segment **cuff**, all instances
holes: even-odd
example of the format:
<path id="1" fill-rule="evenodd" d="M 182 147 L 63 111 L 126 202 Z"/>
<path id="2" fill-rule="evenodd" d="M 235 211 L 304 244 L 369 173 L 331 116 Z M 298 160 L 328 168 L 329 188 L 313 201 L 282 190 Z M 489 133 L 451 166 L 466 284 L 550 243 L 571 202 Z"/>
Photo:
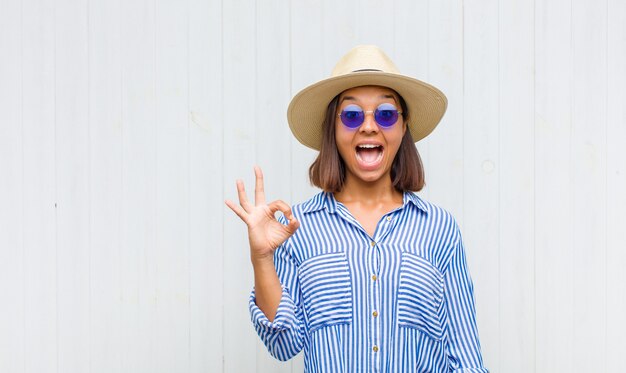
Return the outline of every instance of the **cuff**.
<path id="1" fill-rule="evenodd" d="M 296 307 L 288 291 L 285 287 L 282 287 L 282 296 L 273 322 L 270 322 L 269 320 L 263 312 L 256 304 L 255 290 L 252 291 L 249 301 L 249 306 L 252 322 L 258 327 L 275 331 L 280 331 L 292 328 L 294 327 L 296 319 Z"/>

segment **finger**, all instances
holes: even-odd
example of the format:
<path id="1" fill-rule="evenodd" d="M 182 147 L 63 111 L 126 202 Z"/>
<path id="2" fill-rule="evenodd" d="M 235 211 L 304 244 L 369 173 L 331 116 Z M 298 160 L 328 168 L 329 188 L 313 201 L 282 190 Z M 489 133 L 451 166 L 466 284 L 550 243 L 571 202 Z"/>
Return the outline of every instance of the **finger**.
<path id="1" fill-rule="evenodd" d="M 290 207 L 288 204 L 281 200 L 276 200 L 272 202 L 268 205 L 268 206 L 272 214 L 278 211 L 282 212 L 288 219 L 292 216 L 292 212 Z"/>
<path id="2" fill-rule="evenodd" d="M 254 169 L 256 181 L 255 186 L 255 204 L 256 206 L 265 204 L 264 181 L 263 174 L 261 168 L 255 165 Z"/>
<path id="3" fill-rule="evenodd" d="M 278 211 L 280 211 L 284 215 L 287 220 L 291 222 L 292 220 L 296 220 L 289 205 L 283 201 L 281 200 L 276 200 L 269 204 L 268 207 L 269 207 L 272 214 L 273 214 Z"/>
<path id="4" fill-rule="evenodd" d="M 299 228 L 300 224 L 293 214 L 292 210 L 288 204 L 281 200 L 276 200 L 269 204 L 268 206 L 272 214 L 279 211 L 283 214 L 288 221 L 288 224 L 284 227 L 292 234 Z"/>
<path id="5" fill-rule="evenodd" d="M 243 221 L 247 224 L 247 214 L 244 209 L 240 206 L 239 206 L 232 201 L 230 200 L 225 200 L 225 204 Z"/>
<path id="6" fill-rule="evenodd" d="M 236 183 L 237 185 L 238 196 L 240 204 L 247 213 L 251 212 L 252 207 L 247 198 L 243 181 L 239 180 L 238 179 Z"/>
<path id="7" fill-rule="evenodd" d="M 293 218 L 289 220 L 289 224 L 287 226 L 288 231 L 289 231 L 293 234 L 300 226 L 300 225 L 299 221 L 294 218 L 296 217 L 293 217 Z"/>

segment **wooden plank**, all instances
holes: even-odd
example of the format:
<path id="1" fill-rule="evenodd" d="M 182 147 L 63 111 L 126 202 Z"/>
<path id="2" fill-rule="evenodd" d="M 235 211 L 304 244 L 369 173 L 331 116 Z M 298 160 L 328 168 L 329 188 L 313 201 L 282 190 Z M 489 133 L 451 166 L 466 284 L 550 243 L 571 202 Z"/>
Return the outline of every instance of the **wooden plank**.
<path id="1" fill-rule="evenodd" d="M 572 2 L 573 80 L 571 150 L 572 161 L 573 215 L 573 243 L 572 250 L 574 277 L 572 285 L 574 290 L 574 321 L 573 364 L 579 371 L 606 371 L 606 292 L 598 289 L 606 289 L 606 155 L 607 51 L 606 2 L 587 1 Z"/>
<path id="2" fill-rule="evenodd" d="M 190 332 L 189 309 L 189 217 L 190 208 L 189 181 L 189 80 L 188 59 L 189 55 L 188 4 L 174 1 L 158 1 L 155 8 L 155 65 L 156 119 L 156 242 L 155 253 L 156 275 L 156 342 L 154 348 L 157 372 L 189 371 L 189 338 Z"/>
<path id="3" fill-rule="evenodd" d="M 324 51 L 324 47 L 328 44 L 319 36 L 326 26 L 322 24 L 323 8 L 317 0 L 292 1 L 290 34 L 291 40 L 290 50 L 291 68 L 291 96 L 297 94 L 300 90 L 317 81 L 330 76 L 332 65 L 326 65 L 321 62 Z M 296 203 L 302 202 L 309 198 L 320 190 L 310 185 L 308 174 L 308 168 L 317 156 L 318 152 L 304 146 L 291 136 L 291 202 Z"/>
<path id="4" fill-rule="evenodd" d="M 626 341 L 623 337 L 626 333 L 626 321 L 624 317 L 626 313 L 626 260 L 626 233 L 623 213 L 626 209 L 626 144 L 626 104 L 626 69 L 626 3 L 622 1 L 609 0 L 607 11 L 607 86 L 606 159 L 607 165 L 606 178 L 606 209 L 606 285 L 605 289 L 606 297 L 606 372 L 618 371 L 623 368 L 622 352 L 626 350 Z"/>
<path id="5" fill-rule="evenodd" d="M 536 315 L 536 372 L 574 371 L 573 357 L 574 291 L 572 284 L 574 277 L 572 256 L 573 236 L 572 202 L 573 198 L 572 188 L 568 187 L 572 176 L 571 143 L 572 78 L 573 73 L 571 31 L 572 24 L 570 2 L 565 1 L 536 1 L 535 6 L 535 58 L 536 62 L 535 97 L 535 289 Z"/>
<path id="6" fill-rule="evenodd" d="M 290 76 L 289 19 L 290 7 L 286 7 L 282 1 L 273 0 L 257 7 L 256 18 L 257 29 L 255 42 L 257 50 L 255 70 L 256 74 L 255 101 L 257 117 L 256 123 L 256 161 L 263 168 L 265 179 L 266 197 L 268 201 L 279 199 L 289 200 L 291 192 L 291 185 L 286 180 L 289 176 L 291 160 L 288 155 L 291 149 L 290 140 L 292 135 L 287 122 L 286 115 L 287 108 L 291 99 L 290 90 Z M 252 173 L 251 169 L 246 173 Z"/>
<path id="7" fill-rule="evenodd" d="M 500 342 L 499 337 L 500 318 L 499 307 L 494 307 L 500 300 L 499 267 L 500 261 L 499 240 L 500 216 L 500 194 L 499 183 L 501 169 L 500 165 L 499 82 L 499 23 L 498 2 L 490 0 L 473 0 L 464 3 L 464 50 L 463 145 L 463 223 L 462 227 L 469 265 L 475 286 L 475 295 L 477 300 L 476 311 L 485 363 L 492 370 L 499 371 Z M 454 192 L 448 187 L 448 193 Z"/>
<path id="8" fill-rule="evenodd" d="M 428 82 L 428 76 L 429 68 L 428 63 L 429 32 L 428 4 L 426 1 L 396 0 L 394 16 L 389 18 L 393 20 L 393 24 L 389 26 L 393 31 L 394 36 L 393 41 L 393 46 L 389 51 L 393 56 L 393 60 L 396 64 L 402 73 Z M 376 16 L 380 16 L 382 11 L 386 13 L 387 9 L 375 8 Z"/>
<path id="9" fill-rule="evenodd" d="M 402 73 L 429 83 L 429 37 L 428 30 L 431 21 L 428 16 L 428 1 L 396 0 L 393 7 L 397 10 L 392 18 L 394 22 L 392 27 L 394 31 L 393 48 L 393 60 L 396 64 Z M 430 140 L 430 135 L 416 144 L 420 156 L 424 165 L 425 169 L 430 170 L 429 163 L 430 156 L 428 151 Z M 424 198 L 429 199 L 429 188 L 425 188 L 420 194 Z M 378 13 L 387 11 L 387 7 L 381 10 L 379 6 Z M 429 182 L 429 173 L 426 173 L 426 181 Z"/>
<path id="10" fill-rule="evenodd" d="M 407 12 L 410 10 L 396 6 L 380 0 L 359 0 L 350 5 L 351 9 L 346 13 L 336 12 L 343 20 L 344 25 L 349 18 L 354 22 L 356 34 L 356 44 L 372 44 L 377 45 L 382 48 L 385 52 L 391 56 L 395 56 L 396 51 L 394 47 L 395 45 L 396 32 L 395 25 L 399 21 L 397 17 L 400 13 Z M 347 17 L 344 15 L 354 13 L 356 17 Z"/>
<path id="11" fill-rule="evenodd" d="M 358 16 L 345 18 L 345 14 L 351 14 L 355 12 L 355 3 L 349 1 L 337 2 L 329 0 L 323 1 L 314 1 L 293 2 L 291 29 L 291 64 L 292 96 L 296 94 L 302 89 L 320 80 L 328 78 L 339 59 L 360 42 L 357 38 L 357 30 Z M 308 169 L 320 152 L 302 146 L 292 135 L 292 197 L 293 203 L 301 203 L 321 191 L 316 187 L 312 186 L 309 181 Z M 325 43 L 324 40 L 333 40 L 333 43 Z"/>
<path id="12" fill-rule="evenodd" d="M 256 23 L 256 5 L 251 1 L 239 0 L 223 2 L 223 89 L 224 128 L 223 135 L 224 162 L 223 185 L 226 198 L 237 200 L 235 180 L 243 179 L 247 188 L 248 196 L 253 199 L 254 187 L 254 180 L 252 168 L 256 161 L 257 133 L 255 124 L 261 113 L 256 113 L 256 60 L 257 56 L 255 43 Z M 254 329 L 250 327 L 250 317 L 248 309 L 248 297 L 253 284 L 253 279 L 245 224 L 232 211 L 226 211 L 224 222 L 224 245 L 223 266 L 224 296 L 223 300 L 224 314 L 223 332 L 224 344 L 224 361 L 223 368 L 225 372 L 250 372 L 255 370 L 256 352 L 256 337 Z M 238 114 L 246 112 L 245 119 L 236 119 Z"/>
<path id="13" fill-rule="evenodd" d="M 190 197 L 190 247 L 189 257 L 190 297 L 190 372 L 223 372 L 224 339 L 222 326 L 224 315 L 222 304 L 223 296 L 223 222 L 224 204 L 222 185 L 214 181 L 223 179 L 223 131 L 224 121 L 222 89 L 222 13 L 221 2 L 192 0 L 189 6 L 189 85 L 190 133 L 189 145 L 190 175 L 189 183 Z"/>
<path id="14" fill-rule="evenodd" d="M 597 371 L 606 371 L 606 292 L 597 290 L 606 288 L 606 121 L 607 64 L 606 2 L 580 1 L 572 3 L 572 33 L 574 73 L 573 78 L 571 152 L 572 156 L 573 220 L 573 237 L 572 256 L 575 276 L 572 285 L 574 290 L 574 330 L 573 363 L 576 369 L 584 372 Z M 604 70 L 604 74 L 597 73 Z"/>
<path id="15" fill-rule="evenodd" d="M 22 49 L 21 4 L 2 1 L 0 5 L 0 48 L 3 57 L 0 61 L 0 111 L 2 115 L 0 121 L 0 203 L 0 276 L 0 295 L 3 310 L 0 319 L 0 371 L 7 372 L 22 371 L 25 363 L 24 277 L 24 227 L 25 221 L 23 216 L 24 184 L 23 127 L 22 116 L 23 108 L 22 73 Z"/>
<path id="16" fill-rule="evenodd" d="M 428 139 L 428 158 L 426 162 L 426 186 L 423 193 L 428 195 L 431 201 L 451 211 L 461 226 L 463 226 L 463 143 L 464 123 L 463 110 L 464 106 L 463 85 L 463 10 L 462 2 L 455 1 L 440 1 L 428 3 L 428 19 L 439 21 L 429 23 L 428 36 L 428 82 L 442 90 L 448 99 L 448 109 L 441 122 Z"/>
<path id="17" fill-rule="evenodd" d="M 91 2 L 88 7 L 89 49 L 89 97 L 90 201 L 90 237 L 91 243 L 90 268 L 90 296 L 89 300 L 90 318 L 90 362 L 91 372 L 121 372 L 122 355 L 121 344 L 122 335 L 121 314 L 122 309 L 120 300 L 121 288 L 119 262 L 126 258 L 120 249 L 120 223 L 122 184 L 122 147 L 121 68 L 120 41 L 121 43 L 120 2 Z"/>
<path id="18" fill-rule="evenodd" d="M 122 338 L 120 343 L 121 355 L 121 372 L 131 373 L 143 371 L 157 372 L 156 346 L 157 330 L 157 258 L 155 254 L 156 242 L 156 197 L 157 183 L 156 106 L 155 77 L 156 73 L 155 48 L 155 2 L 150 0 L 133 0 L 121 2 L 121 31 L 124 36 L 120 41 L 121 58 L 122 104 L 122 179 L 120 249 L 124 256 L 120 258 L 120 281 L 123 285 L 121 293 L 121 314 Z"/>
<path id="19" fill-rule="evenodd" d="M 56 200 L 55 87 L 55 12 L 52 4 L 35 0 L 24 0 L 22 4 L 22 21 L 23 39 L 22 60 L 23 102 L 28 103 L 29 109 L 23 111 L 23 209 L 23 220 L 28 223 L 23 226 L 24 258 L 24 331 L 25 355 L 23 371 L 29 373 L 56 372 L 58 348 L 57 339 L 57 267 Z"/>
<path id="20" fill-rule="evenodd" d="M 499 305 L 500 319 L 498 344 L 500 350 L 498 356 L 488 356 L 492 361 L 499 360 L 497 366 L 500 371 L 524 373 L 535 371 L 535 276 L 534 233 L 535 137 L 534 124 L 535 119 L 534 72 L 534 23 L 535 17 L 533 4 L 529 2 L 499 3 L 499 65 L 499 149 L 500 167 L 499 190 L 499 260 Z M 492 364 L 491 369 L 497 370 Z"/>
<path id="21" fill-rule="evenodd" d="M 268 202 L 278 199 L 287 200 L 291 194 L 291 184 L 285 180 L 290 177 L 291 158 L 289 156 L 291 149 L 291 133 L 285 115 L 290 99 L 290 56 L 289 41 L 290 6 L 279 0 L 273 0 L 257 4 L 256 13 L 256 96 L 255 100 L 256 108 L 256 162 L 264 170 L 266 197 Z M 256 338 L 257 351 L 256 368 L 258 372 L 291 372 L 291 362 L 281 362 L 272 357 L 260 339 Z"/>
<path id="22" fill-rule="evenodd" d="M 332 43 L 323 43 L 322 53 L 315 55 L 313 61 L 318 61 L 322 68 L 320 78 L 310 77 L 311 81 L 305 85 L 312 84 L 318 80 L 326 78 L 330 76 L 332 70 L 339 59 L 355 46 L 359 44 L 373 44 L 372 42 L 363 38 L 359 33 L 359 23 L 364 21 L 360 18 L 362 14 L 361 6 L 354 0 L 341 2 L 330 0 L 317 1 L 317 6 L 322 8 L 317 20 L 313 16 L 317 14 L 314 13 L 304 21 L 306 27 L 304 31 L 319 38 L 322 34 L 322 39 L 332 40 Z M 320 32 L 321 34 L 317 34 L 318 30 L 316 26 L 321 26 Z"/>
<path id="23" fill-rule="evenodd" d="M 89 88 L 88 61 L 88 2 L 61 1 L 56 3 L 55 16 L 55 75 L 56 171 L 57 223 L 57 276 L 58 370 L 69 373 L 90 371 L 90 258 L 92 246 L 91 231 L 90 142 L 90 133 L 88 92 Z"/>
<path id="24" fill-rule="evenodd" d="M 534 27 L 535 15 L 532 3 L 515 2 L 499 5 L 499 74 L 500 172 L 499 188 L 500 264 L 499 290 L 500 317 L 498 367 L 502 371 L 525 373 L 533 371 L 535 366 L 535 291 L 534 222 L 534 177 L 535 167 L 534 148 L 535 140 L 534 122 L 535 118 L 534 73 Z"/>

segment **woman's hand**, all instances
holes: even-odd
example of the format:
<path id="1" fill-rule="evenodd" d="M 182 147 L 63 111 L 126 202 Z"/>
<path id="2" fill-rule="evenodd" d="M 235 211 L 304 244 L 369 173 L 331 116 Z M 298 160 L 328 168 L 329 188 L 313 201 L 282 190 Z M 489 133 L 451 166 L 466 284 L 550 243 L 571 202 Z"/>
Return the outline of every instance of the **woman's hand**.
<path id="1" fill-rule="evenodd" d="M 225 201 L 226 205 L 242 219 L 248 225 L 248 234 L 250 246 L 252 263 L 256 263 L 260 261 L 273 260 L 273 253 L 275 249 L 291 236 L 299 228 L 299 223 L 293 215 L 290 207 L 285 202 L 278 200 L 266 205 L 262 170 L 258 167 L 254 168 L 256 181 L 255 186 L 255 201 L 254 206 L 249 202 L 244 187 L 243 181 L 237 179 L 237 187 L 239 202 L 240 206 L 229 200 Z M 289 225 L 284 225 L 277 221 L 274 215 L 277 211 L 281 211 L 289 221 Z"/>

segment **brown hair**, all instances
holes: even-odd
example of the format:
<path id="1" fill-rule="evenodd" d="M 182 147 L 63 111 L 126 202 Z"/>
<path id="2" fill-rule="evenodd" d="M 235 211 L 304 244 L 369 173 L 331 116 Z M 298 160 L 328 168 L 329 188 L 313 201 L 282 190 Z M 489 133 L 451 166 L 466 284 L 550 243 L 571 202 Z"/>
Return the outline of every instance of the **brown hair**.
<path id="1" fill-rule="evenodd" d="M 316 159 L 309 168 L 309 177 L 312 184 L 327 192 L 340 192 L 344 186 L 346 174 L 345 164 L 338 151 L 335 138 L 335 122 L 340 94 L 329 103 L 323 125 L 323 137 L 320 151 Z M 425 181 L 424 168 L 420 157 L 407 126 L 399 148 L 393 162 L 390 174 L 393 186 L 400 191 L 419 191 L 424 187 Z M 398 94 L 404 122 L 407 123 L 409 119 L 408 109 L 403 98 Z"/>

